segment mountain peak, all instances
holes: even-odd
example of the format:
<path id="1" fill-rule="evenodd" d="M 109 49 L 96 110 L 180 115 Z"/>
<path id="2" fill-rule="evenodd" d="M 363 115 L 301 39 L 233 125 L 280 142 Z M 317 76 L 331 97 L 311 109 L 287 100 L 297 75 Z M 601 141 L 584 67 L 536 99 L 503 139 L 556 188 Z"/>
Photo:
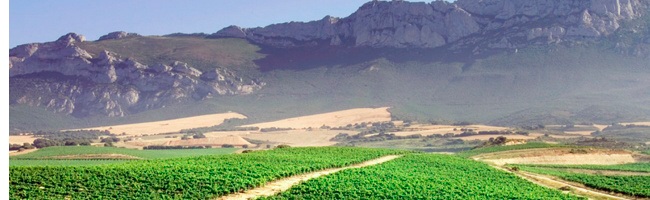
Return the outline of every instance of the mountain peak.
<path id="1" fill-rule="evenodd" d="M 446 45 L 480 45 L 475 43 L 467 44 L 459 41 L 470 38 L 474 41 L 482 41 L 488 44 L 503 41 L 524 41 L 524 43 L 509 45 L 514 48 L 527 44 L 529 40 L 549 37 L 564 41 L 576 40 L 586 38 L 595 38 L 608 35 L 619 29 L 621 21 L 634 19 L 642 15 L 648 3 L 640 0 L 595 0 L 583 1 L 573 0 L 569 1 L 509 0 L 459 0 L 454 3 L 435 1 L 430 3 L 399 1 L 372 1 L 364 4 L 355 12 L 347 17 L 339 19 L 327 16 L 318 21 L 275 24 L 260 28 L 243 29 L 235 26 L 225 28 L 214 34 L 215 37 L 225 37 L 244 38 L 260 44 L 286 48 L 324 44 L 362 47 L 427 48 L 434 48 Z M 511 33 L 489 42 L 493 32 L 502 32 L 506 30 Z M 539 29 L 545 30 L 554 29 L 564 29 L 561 33 L 550 36 L 551 32 L 539 33 Z M 529 38 L 530 32 L 534 32 L 538 37 Z"/>

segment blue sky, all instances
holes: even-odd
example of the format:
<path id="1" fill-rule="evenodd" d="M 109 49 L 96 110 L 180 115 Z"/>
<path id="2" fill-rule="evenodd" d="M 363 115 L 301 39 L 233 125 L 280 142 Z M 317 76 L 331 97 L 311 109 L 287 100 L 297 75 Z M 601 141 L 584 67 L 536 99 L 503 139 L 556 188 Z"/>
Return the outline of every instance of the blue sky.
<path id="1" fill-rule="evenodd" d="M 115 31 L 135 32 L 144 35 L 161 35 L 178 32 L 185 33 L 212 33 L 230 25 L 238 25 L 242 27 L 254 27 L 292 21 L 310 21 L 320 19 L 327 15 L 338 17 L 345 17 L 351 14 L 364 3 L 371 0 L 109 0 L 9 0 L 9 37 L 10 47 L 27 43 L 52 41 L 69 32 L 73 32 L 84 35 L 89 40 L 95 40 L 107 33 Z"/>

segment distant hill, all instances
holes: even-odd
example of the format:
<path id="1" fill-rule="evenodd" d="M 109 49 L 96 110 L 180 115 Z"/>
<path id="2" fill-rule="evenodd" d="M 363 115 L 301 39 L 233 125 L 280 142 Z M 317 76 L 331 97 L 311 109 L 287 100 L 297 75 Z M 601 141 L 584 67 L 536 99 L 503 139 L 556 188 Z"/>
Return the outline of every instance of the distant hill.
<path id="1" fill-rule="evenodd" d="M 70 33 L 52 42 L 20 45 L 10 50 L 10 125 L 12 131 L 72 128 L 167 119 L 219 112 L 234 111 L 249 116 L 249 122 L 258 122 L 358 107 L 389 107 L 394 118 L 424 121 L 432 120 L 488 122 L 501 125 L 532 125 L 547 123 L 597 122 L 602 123 L 649 119 L 650 113 L 650 35 L 649 1 L 636 0 L 545 1 L 475 0 L 459 0 L 454 3 L 439 1 L 427 3 L 371 1 L 361 6 L 356 12 L 345 18 L 326 17 L 318 21 L 284 23 L 255 28 L 228 27 L 211 34 L 172 34 L 164 36 L 144 36 L 134 33 L 116 32 L 107 34 L 96 41 L 86 41 L 82 35 Z"/>

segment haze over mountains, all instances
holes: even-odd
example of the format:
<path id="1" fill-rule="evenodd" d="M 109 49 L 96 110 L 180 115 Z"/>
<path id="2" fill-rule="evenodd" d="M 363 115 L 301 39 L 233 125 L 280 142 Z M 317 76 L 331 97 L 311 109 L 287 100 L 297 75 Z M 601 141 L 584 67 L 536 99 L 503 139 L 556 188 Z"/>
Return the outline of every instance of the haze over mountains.
<path id="1" fill-rule="evenodd" d="M 81 34 L 70 33 L 52 42 L 20 45 L 10 50 L 10 122 L 12 131 L 85 127 L 89 125 L 107 125 L 127 121 L 143 121 L 206 114 L 221 111 L 234 111 L 247 115 L 251 122 L 325 112 L 346 108 L 390 106 L 394 117 L 398 119 L 482 122 L 503 125 L 517 125 L 547 123 L 607 123 L 650 118 L 650 18 L 648 12 L 650 2 L 642 0 L 537 1 L 529 0 L 459 0 L 454 3 L 439 1 L 420 3 L 401 1 L 370 1 L 346 18 L 325 17 L 319 21 L 276 24 L 258 28 L 227 27 L 212 34 L 172 34 L 164 36 L 142 36 L 135 33 L 113 32 L 95 41 L 86 41 Z"/>

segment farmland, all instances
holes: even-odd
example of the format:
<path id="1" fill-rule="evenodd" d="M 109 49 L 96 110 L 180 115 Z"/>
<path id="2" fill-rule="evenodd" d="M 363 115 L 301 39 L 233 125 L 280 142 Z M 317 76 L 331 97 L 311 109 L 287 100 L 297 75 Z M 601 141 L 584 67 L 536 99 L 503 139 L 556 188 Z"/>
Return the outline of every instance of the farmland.
<path id="1" fill-rule="evenodd" d="M 57 146 L 53 147 L 47 147 L 31 153 L 11 157 L 11 159 L 32 160 L 54 159 L 63 157 L 74 158 L 73 156 L 79 156 L 80 159 L 85 155 L 124 155 L 136 158 L 137 159 L 153 159 L 174 158 L 220 154 L 227 154 L 235 152 L 238 149 L 228 148 L 200 149 L 189 149 L 167 150 L 139 150 L 119 148 L 109 147 L 78 146 L 77 146 Z"/>
<path id="2" fill-rule="evenodd" d="M 498 199 L 579 199 L 579 197 L 568 195 L 558 191 L 533 184 L 506 172 L 500 171 L 482 163 L 449 155 L 423 154 L 411 154 L 386 163 L 364 168 L 345 170 L 335 174 L 311 180 L 296 186 L 285 192 L 267 199 L 340 199 L 345 198 L 358 199 Z"/>
<path id="3" fill-rule="evenodd" d="M 243 119 L 247 117 L 238 113 L 228 112 L 230 113 L 222 113 L 189 117 L 158 121 L 150 122 L 117 125 L 113 126 L 107 126 L 83 128 L 87 130 L 107 130 L 114 134 L 137 135 L 166 133 L 171 132 L 178 132 L 181 130 L 202 127 L 216 126 L 224 122 L 224 120 L 236 118 Z"/>
<path id="4" fill-rule="evenodd" d="M 272 127 L 287 128 L 310 128 L 308 127 L 317 128 L 324 125 L 334 127 L 344 126 L 351 124 L 366 122 L 386 122 L 391 120 L 391 113 L 388 111 L 389 107 L 384 107 L 380 108 L 357 108 L 313 115 L 304 116 L 286 119 L 270 122 L 251 124 L 243 127 L 251 127 L 268 128 Z"/>
<path id="5" fill-rule="evenodd" d="M 133 161 L 116 165 L 111 164 L 98 166 L 76 167 L 51 166 L 47 167 L 10 167 L 10 198 L 19 199 L 38 197 L 57 199 L 72 198 L 85 198 L 96 199 L 100 198 L 123 199 L 167 199 L 171 198 L 202 199 L 219 196 L 252 188 L 279 178 L 327 168 L 345 166 L 386 155 L 405 152 L 401 151 L 378 149 L 327 147 L 318 148 L 294 148 L 278 149 L 270 151 L 259 151 L 243 154 L 204 156 L 185 158 Z"/>
<path id="6" fill-rule="evenodd" d="M 518 166 L 520 170 L 541 174 L 555 176 L 565 180 L 580 183 L 592 188 L 608 191 L 623 193 L 624 194 L 639 197 L 650 197 L 650 176 L 640 176 L 618 175 L 607 175 L 593 174 L 577 173 L 557 168 L 548 168 L 529 166 Z M 620 169 L 621 165 L 609 168 L 612 169 Z M 594 167 L 585 167 L 589 169 Z M 644 167 L 648 165 L 640 165 Z"/>
<path id="7" fill-rule="evenodd" d="M 514 165 L 517 166 L 525 166 L 539 168 L 544 168 L 565 169 L 575 169 L 598 170 L 604 170 L 619 171 L 642 172 L 650 172 L 650 163 L 628 163 L 630 164 L 612 165 Z"/>
<path id="8" fill-rule="evenodd" d="M 477 155 L 498 152 L 515 150 L 526 149 L 533 149 L 544 148 L 557 147 L 561 147 L 564 145 L 559 145 L 544 143 L 529 143 L 525 144 L 518 145 L 502 146 L 495 146 L 475 149 L 459 153 L 458 155 L 464 157 L 469 157 Z"/>

